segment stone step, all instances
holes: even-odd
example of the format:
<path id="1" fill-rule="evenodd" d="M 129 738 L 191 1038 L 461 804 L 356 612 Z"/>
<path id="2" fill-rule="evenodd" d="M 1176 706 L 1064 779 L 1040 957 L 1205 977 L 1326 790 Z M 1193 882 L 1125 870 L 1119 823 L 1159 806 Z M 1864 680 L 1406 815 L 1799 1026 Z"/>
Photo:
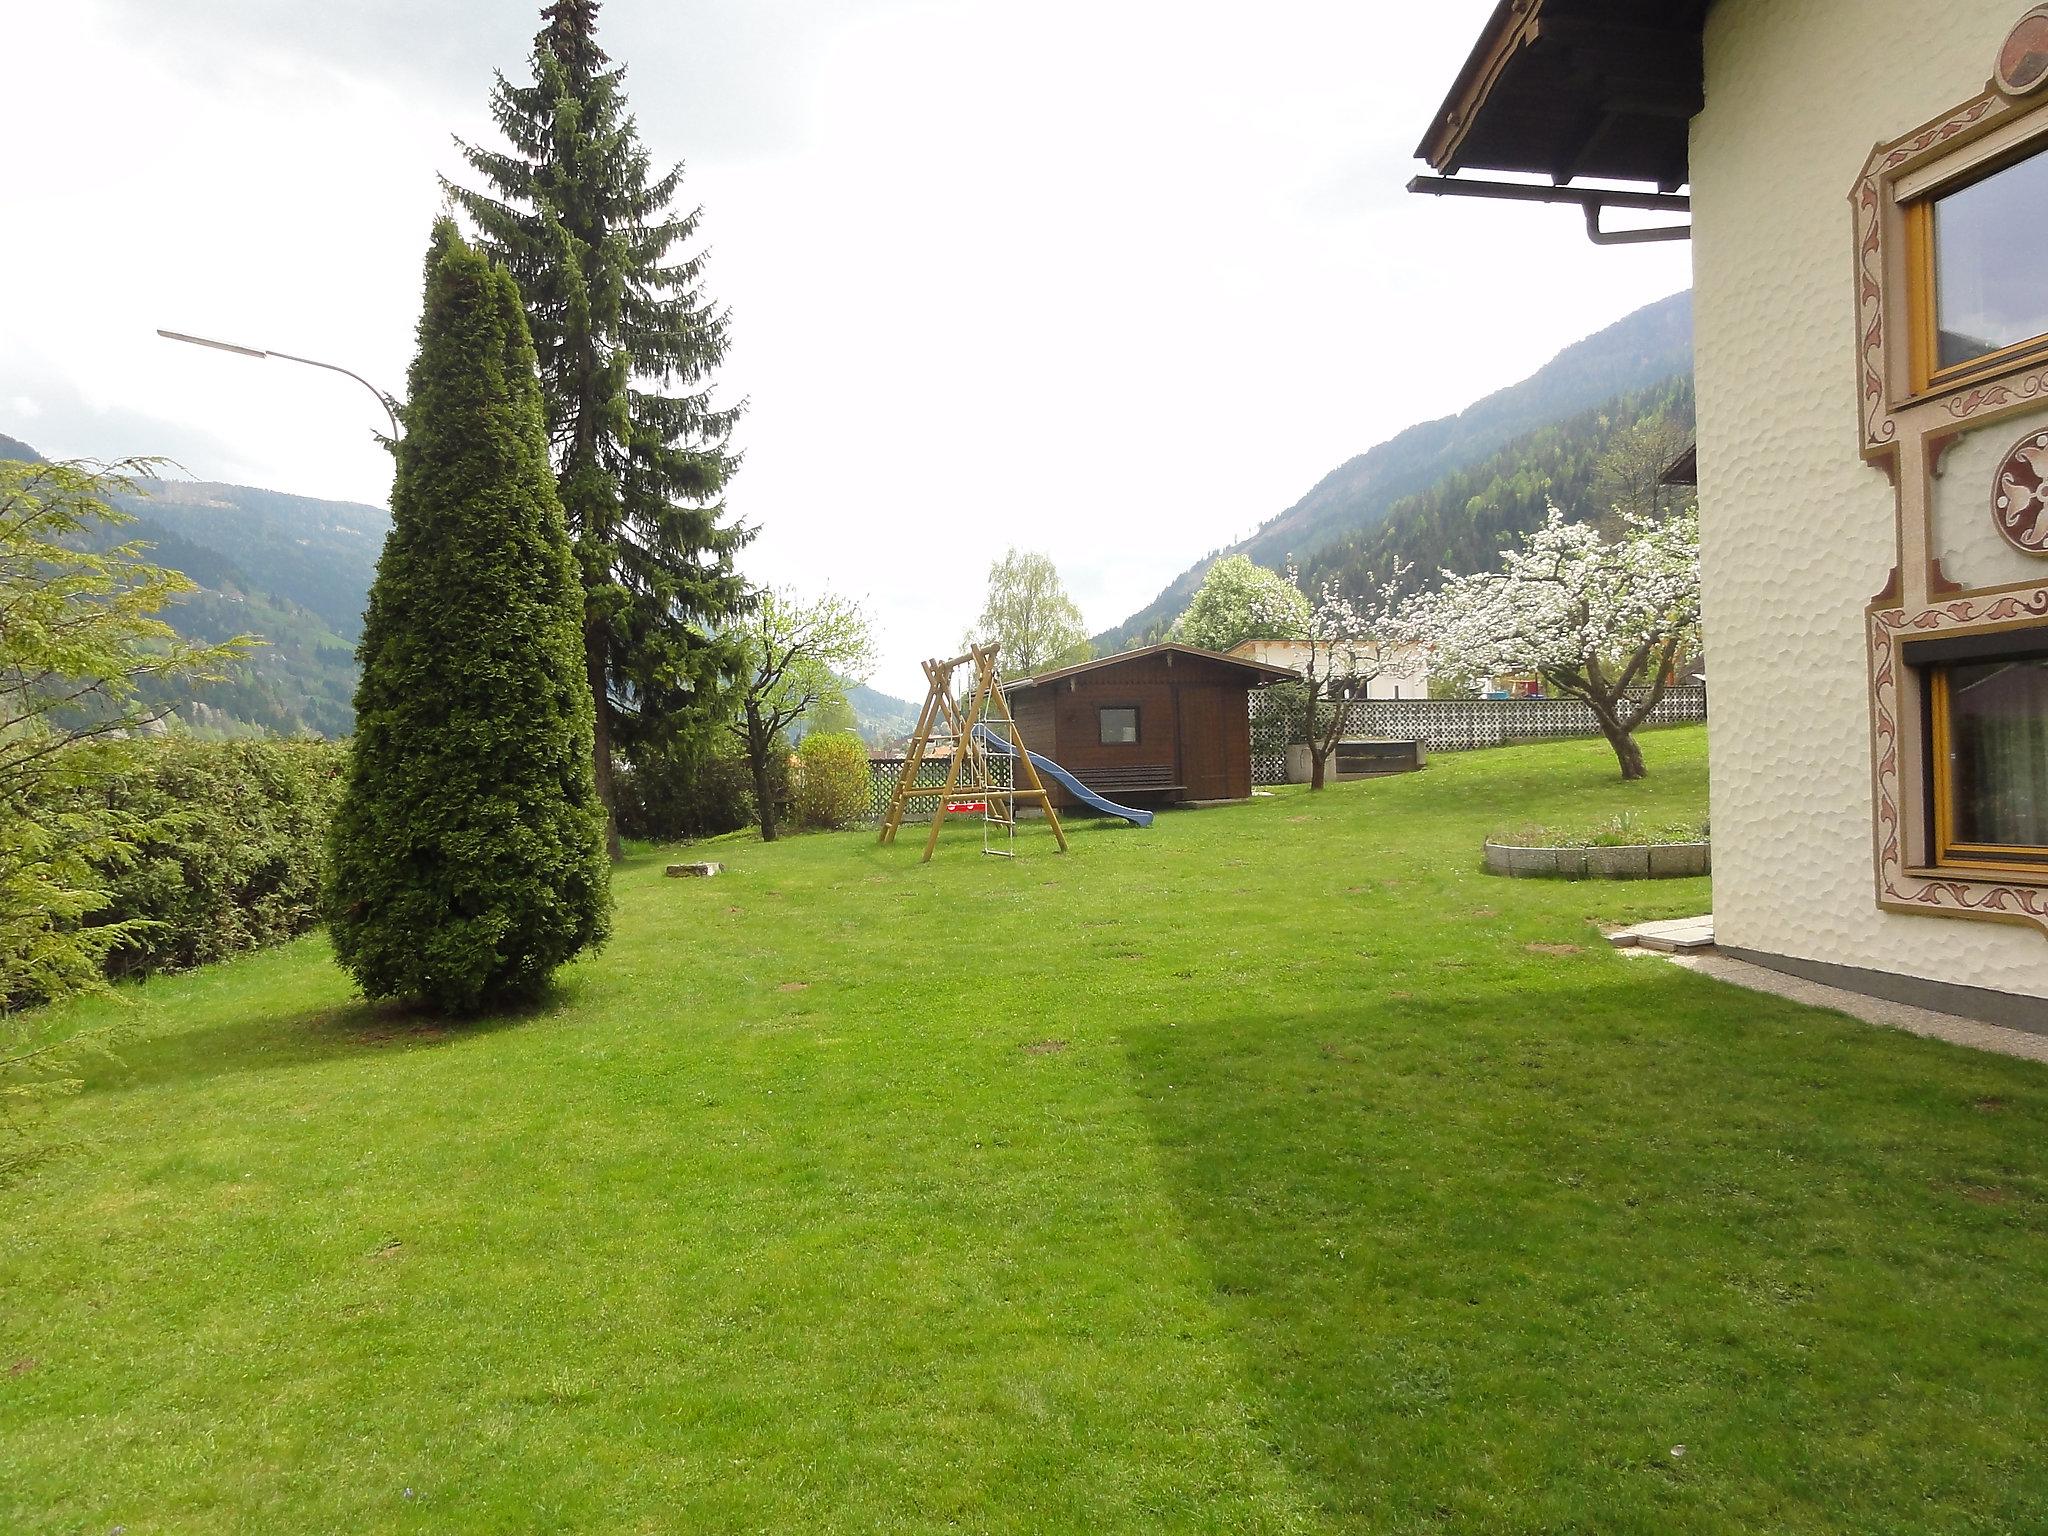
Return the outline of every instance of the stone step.
<path id="1" fill-rule="evenodd" d="M 1643 923 L 1610 935 L 1609 942 L 1617 947 L 1637 947 L 1661 953 L 1690 953 L 1713 949 L 1715 942 L 1713 916 L 1709 914 L 1699 917 L 1677 920 Z"/>

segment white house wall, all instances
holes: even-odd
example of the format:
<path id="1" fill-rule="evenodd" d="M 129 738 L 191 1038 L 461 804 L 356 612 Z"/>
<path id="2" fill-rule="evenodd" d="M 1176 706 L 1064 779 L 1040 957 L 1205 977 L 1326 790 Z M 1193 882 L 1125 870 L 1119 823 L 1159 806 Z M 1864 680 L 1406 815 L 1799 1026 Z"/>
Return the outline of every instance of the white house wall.
<path id="1" fill-rule="evenodd" d="M 1884 474 L 1860 460 L 1850 192 L 1873 148 L 1982 91 L 2001 43 L 2026 6 L 2001 0 L 1719 0 L 1706 21 L 1706 109 L 1694 122 L 1691 162 L 1695 214 L 1696 338 L 1706 634 L 1713 686 L 1712 787 L 1717 938 L 1728 946 L 2048 998 L 2048 940 L 2021 928 L 1882 913 L 1873 900 L 1871 731 L 1864 611 L 1895 565 L 1895 499 Z M 1954 549 L 1950 577 L 1965 581 L 2040 579 L 2045 565 L 1996 549 L 1985 506 L 1990 467 L 2020 433 L 2011 423 L 1955 445 L 1938 495 L 1976 504 L 1975 517 L 1939 514 L 1937 535 Z"/>

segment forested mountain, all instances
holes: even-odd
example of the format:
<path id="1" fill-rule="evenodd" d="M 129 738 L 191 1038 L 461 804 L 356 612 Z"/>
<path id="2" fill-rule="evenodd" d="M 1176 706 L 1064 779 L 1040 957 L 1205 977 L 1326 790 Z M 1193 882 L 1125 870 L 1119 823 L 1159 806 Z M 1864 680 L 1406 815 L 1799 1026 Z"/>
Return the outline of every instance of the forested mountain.
<path id="1" fill-rule="evenodd" d="M 241 486 L 153 479 L 116 503 L 135 521 L 96 530 L 88 537 L 97 548 L 134 540 L 149 545 L 148 560 L 187 574 L 200 589 L 177 601 L 164 616 L 185 637 L 209 643 L 249 633 L 264 641 L 228 681 L 207 686 L 178 711 L 187 726 L 200 732 L 347 735 L 352 728 L 356 646 L 369 584 L 390 523 L 387 512 L 369 505 L 318 500 Z M 42 456 L 25 442 L 0 435 L 0 457 L 38 461 Z"/>
<path id="2" fill-rule="evenodd" d="M 369 587 L 391 524 L 386 510 L 365 504 L 321 500 L 243 486 L 162 479 L 148 484 L 148 495 L 128 503 L 126 509 L 187 542 L 224 553 L 263 590 L 313 613 L 352 647 L 359 637 Z"/>
<path id="3" fill-rule="evenodd" d="M 872 740 L 886 740 L 907 735 L 915 728 L 921 706 L 882 693 L 866 685 L 858 685 L 848 690 L 848 700 L 864 736 Z"/>
<path id="4" fill-rule="evenodd" d="M 1312 591 L 1333 580 L 1347 593 L 1360 594 L 1390 578 L 1396 561 L 1413 568 L 1405 583 L 1409 590 L 1432 583 L 1444 568 L 1463 574 L 1493 566 L 1499 552 L 1542 523 L 1553 501 L 1574 522 L 1607 517 L 1613 503 L 1601 484 L 1600 460 L 1624 435 L 1669 422 L 1676 439 L 1689 440 L 1694 424 L 1693 382 L 1689 374 L 1647 390 L 1636 392 L 1516 439 L 1480 463 L 1445 476 L 1428 490 L 1397 502 L 1380 522 L 1327 544 L 1303 565 L 1304 582 Z"/>
<path id="5" fill-rule="evenodd" d="M 1408 498 L 1428 492 L 1448 476 L 1474 469 L 1517 440 L 1691 377 L 1691 295 L 1686 291 L 1651 305 L 1569 348 L 1528 379 L 1485 398 L 1459 415 L 1416 425 L 1332 471 L 1295 504 L 1240 544 L 1210 552 L 1136 615 L 1094 639 L 1098 655 L 1156 639 L 1189 602 L 1211 563 L 1228 554 L 1241 553 L 1270 568 L 1282 569 L 1290 556 L 1312 571 L 1327 548 L 1366 536 Z M 1430 572 L 1455 562 L 1426 553 L 1419 540 L 1415 551 L 1402 554 Z"/>
<path id="6" fill-rule="evenodd" d="M 226 484 L 160 480 L 145 483 L 146 493 L 120 500 L 137 521 L 94 534 L 98 547 L 135 539 L 150 545 L 151 562 L 179 570 L 200 586 L 165 615 L 181 635 L 214 643 L 249 633 L 265 641 L 229 682 L 209 686 L 179 712 L 186 725 L 203 733 L 350 734 L 357 672 L 354 655 L 369 587 L 391 522 L 385 509 Z M 903 734 L 914 724 L 917 707 L 862 687 L 850 695 L 860 726 L 880 736 Z M 0 434 L 0 459 L 40 460 L 42 456 L 26 443 Z"/>

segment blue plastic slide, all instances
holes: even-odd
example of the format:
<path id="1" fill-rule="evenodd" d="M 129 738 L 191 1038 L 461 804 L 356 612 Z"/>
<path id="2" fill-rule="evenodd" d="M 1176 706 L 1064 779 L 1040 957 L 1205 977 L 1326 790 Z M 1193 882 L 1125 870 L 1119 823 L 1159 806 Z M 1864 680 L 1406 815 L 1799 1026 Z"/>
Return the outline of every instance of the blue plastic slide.
<path id="1" fill-rule="evenodd" d="M 1058 783 L 1071 794 L 1102 813 L 1124 819 L 1139 828 L 1148 828 L 1154 820 L 1154 812 L 1122 805 L 1107 799 L 1094 791 L 1055 762 L 1027 749 L 1025 754 L 1040 773 Z M 1011 745 L 983 724 L 979 724 L 974 728 L 986 748 L 1005 756 L 1013 755 Z"/>

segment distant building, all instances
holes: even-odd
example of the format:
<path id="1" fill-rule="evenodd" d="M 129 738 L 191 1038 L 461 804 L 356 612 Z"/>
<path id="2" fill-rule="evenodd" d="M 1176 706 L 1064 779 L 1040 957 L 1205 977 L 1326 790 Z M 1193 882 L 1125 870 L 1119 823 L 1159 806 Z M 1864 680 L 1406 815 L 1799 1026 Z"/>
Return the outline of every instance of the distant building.
<path id="1" fill-rule="evenodd" d="M 1418 153 L 1439 173 L 1416 190 L 1578 205 L 1598 243 L 1693 238 L 1699 450 L 1674 476 L 1699 480 L 1705 620 L 1714 686 L 1711 775 L 1716 940 L 1726 950 L 1787 971 L 1982 1018 L 2048 1029 L 2048 8 L 2005 0 L 1501 0 Z"/>
<path id="2" fill-rule="evenodd" d="M 1417 699 L 1429 697 L 1429 675 L 1426 651 L 1412 646 L 1391 649 L 1381 670 L 1355 690 L 1353 696 L 1366 699 Z M 1306 641 L 1279 639 L 1249 639 L 1232 648 L 1228 655 L 1300 673 L 1308 667 L 1310 645 Z M 1329 648 L 1324 645 L 1319 667 L 1329 667 Z"/>

